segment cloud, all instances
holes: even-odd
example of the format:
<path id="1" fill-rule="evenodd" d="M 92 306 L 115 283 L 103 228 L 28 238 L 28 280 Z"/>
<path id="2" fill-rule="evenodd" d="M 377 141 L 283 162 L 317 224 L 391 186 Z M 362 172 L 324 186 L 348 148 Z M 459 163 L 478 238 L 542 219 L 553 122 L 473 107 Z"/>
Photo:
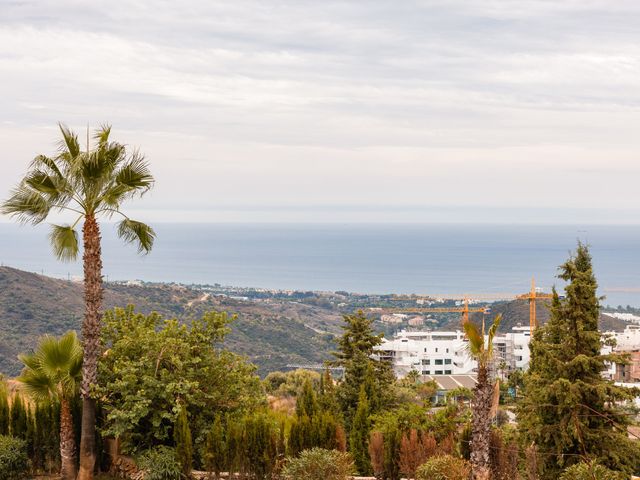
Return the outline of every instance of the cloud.
<path id="1" fill-rule="evenodd" d="M 191 2 L 147 1 L 95 3 L 64 0 L 4 2 L 0 24 L 1 114 L 0 133 L 5 153 L 0 191 L 7 191 L 35 154 L 50 151 L 56 140 L 55 123 L 62 120 L 77 128 L 110 120 L 117 139 L 139 146 L 149 157 L 159 182 L 147 208 L 166 208 L 168 219 L 220 205 L 290 205 L 381 204 L 406 205 L 411 218 L 411 205 L 494 206 L 507 205 L 627 208 L 640 200 L 632 177 L 640 145 L 636 129 L 640 114 L 640 37 L 634 21 L 640 11 L 637 2 L 571 1 L 413 1 L 401 2 L 277 1 Z M 488 209 L 488 217 L 500 220 L 501 211 Z M 180 204 L 182 215 L 167 206 Z"/>

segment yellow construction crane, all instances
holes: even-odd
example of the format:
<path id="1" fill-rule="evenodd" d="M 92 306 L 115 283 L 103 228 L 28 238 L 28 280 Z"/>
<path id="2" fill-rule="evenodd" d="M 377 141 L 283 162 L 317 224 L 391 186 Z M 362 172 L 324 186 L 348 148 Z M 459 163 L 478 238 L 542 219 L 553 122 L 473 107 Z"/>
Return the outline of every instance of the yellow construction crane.
<path id="1" fill-rule="evenodd" d="M 486 313 L 489 309 L 486 307 L 469 307 L 469 302 L 468 298 L 464 298 L 464 305 L 459 307 L 412 307 L 396 308 L 390 307 L 374 308 L 370 309 L 378 313 L 453 313 L 458 312 L 462 314 L 462 320 L 463 324 L 469 322 L 469 313 L 473 313 L 477 312 Z M 397 296 L 392 300 L 412 300 L 419 297 L 411 297 Z"/>
<path id="2" fill-rule="evenodd" d="M 516 296 L 516 299 L 523 300 L 528 300 L 530 309 L 530 333 L 533 337 L 533 333 L 536 327 L 537 329 L 536 306 L 536 299 L 546 299 L 553 298 L 553 294 L 542 293 L 536 292 L 535 282 L 535 278 L 532 277 L 531 284 L 531 289 L 528 293 Z"/>

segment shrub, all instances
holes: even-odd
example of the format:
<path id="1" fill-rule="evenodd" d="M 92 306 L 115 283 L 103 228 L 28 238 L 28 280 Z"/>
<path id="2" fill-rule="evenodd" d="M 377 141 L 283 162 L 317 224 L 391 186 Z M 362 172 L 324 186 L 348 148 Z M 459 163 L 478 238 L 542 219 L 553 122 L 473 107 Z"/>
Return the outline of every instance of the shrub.
<path id="1" fill-rule="evenodd" d="M 565 469 L 561 475 L 559 480 L 624 480 L 629 477 L 619 472 L 616 472 L 594 462 L 581 462 Z"/>
<path id="2" fill-rule="evenodd" d="M 471 471 L 470 464 L 463 459 L 454 457 L 450 455 L 439 455 L 431 458 L 417 469 L 416 476 L 416 480 L 468 480 Z"/>
<path id="3" fill-rule="evenodd" d="M 344 480 L 354 473 L 354 464 L 352 458 L 348 453 L 340 452 L 336 450 L 329 450 L 318 448 L 313 448 L 302 452 L 299 457 L 291 460 L 284 470 L 284 475 L 292 480 Z"/>
<path id="4" fill-rule="evenodd" d="M 24 478 L 29 466 L 26 448 L 26 444 L 24 440 L 8 436 L 0 435 L 0 478 L 8 480 L 14 480 Z"/>
<path id="5" fill-rule="evenodd" d="M 182 477 L 182 471 L 180 462 L 178 461 L 175 449 L 164 446 L 159 446 L 145 451 L 138 457 L 137 462 L 139 468 L 145 472 L 144 480 L 180 480 Z"/>

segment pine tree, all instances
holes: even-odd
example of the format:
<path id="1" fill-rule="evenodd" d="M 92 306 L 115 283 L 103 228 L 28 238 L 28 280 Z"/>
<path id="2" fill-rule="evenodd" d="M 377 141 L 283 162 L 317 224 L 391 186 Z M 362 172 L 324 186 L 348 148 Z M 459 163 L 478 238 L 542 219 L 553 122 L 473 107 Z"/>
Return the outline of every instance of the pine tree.
<path id="1" fill-rule="evenodd" d="M 191 432 L 189 426 L 186 408 L 182 406 L 176 420 L 174 427 L 174 440 L 176 447 L 176 453 L 184 474 L 188 478 L 191 474 L 193 463 L 193 449 Z"/>
<path id="2" fill-rule="evenodd" d="M 296 414 L 298 417 L 307 416 L 310 418 L 314 417 L 318 411 L 318 404 L 316 396 L 310 381 L 306 379 L 303 385 L 302 391 L 296 400 Z"/>
<path id="3" fill-rule="evenodd" d="M 360 475 L 368 475 L 371 471 L 371 464 L 368 449 L 368 443 L 371 426 L 370 417 L 369 403 L 365 389 L 363 384 L 360 390 L 358 404 L 349 438 L 350 452 L 354 459 L 355 466 Z"/>
<path id="4" fill-rule="evenodd" d="M 629 390 L 616 386 L 602 376 L 607 361 L 622 361 L 618 355 L 601 355 L 602 336 L 598 330 L 599 300 L 596 293 L 597 283 L 592 270 L 591 258 L 586 245 L 579 244 L 576 253 L 560 267 L 559 278 L 567 282 L 565 298 L 561 299 L 555 290 L 550 311 L 550 321 L 544 326 L 537 329 L 530 344 L 531 354 L 530 368 L 526 375 L 523 399 L 519 408 L 519 424 L 529 444 L 534 445 L 541 453 L 540 460 L 544 465 L 544 478 L 556 478 L 564 468 L 586 459 L 595 460 L 612 469 L 632 473 L 640 467 L 640 449 L 629 440 L 626 433 L 627 417 L 620 412 L 617 402 L 629 399 L 632 395 Z"/>

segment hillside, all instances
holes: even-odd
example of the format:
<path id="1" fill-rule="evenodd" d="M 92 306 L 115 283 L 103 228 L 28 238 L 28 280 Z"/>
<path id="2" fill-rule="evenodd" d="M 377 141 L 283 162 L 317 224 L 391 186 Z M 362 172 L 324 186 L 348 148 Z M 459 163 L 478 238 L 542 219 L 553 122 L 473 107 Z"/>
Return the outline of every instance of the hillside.
<path id="1" fill-rule="evenodd" d="M 339 332 L 340 315 L 322 308 L 290 302 L 258 303 L 218 297 L 203 296 L 201 292 L 181 286 L 169 285 L 135 286 L 118 284 L 107 284 L 105 290 L 105 307 L 123 306 L 132 303 L 142 312 L 156 311 L 166 316 L 188 319 L 210 309 L 225 311 L 238 316 L 225 343 L 228 348 L 245 356 L 258 365 L 260 375 L 276 369 L 284 369 L 287 363 L 321 362 L 329 357 L 329 352 L 334 348 L 333 333 Z M 18 354 L 33 347 L 38 337 L 45 333 L 59 335 L 70 329 L 79 329 L 83 310 L 81 284 L 47 277 L 7 267 L 0 267 L 0 372 L 9 375 L 19 374 L 20 363 L 16 358 Z"/>

